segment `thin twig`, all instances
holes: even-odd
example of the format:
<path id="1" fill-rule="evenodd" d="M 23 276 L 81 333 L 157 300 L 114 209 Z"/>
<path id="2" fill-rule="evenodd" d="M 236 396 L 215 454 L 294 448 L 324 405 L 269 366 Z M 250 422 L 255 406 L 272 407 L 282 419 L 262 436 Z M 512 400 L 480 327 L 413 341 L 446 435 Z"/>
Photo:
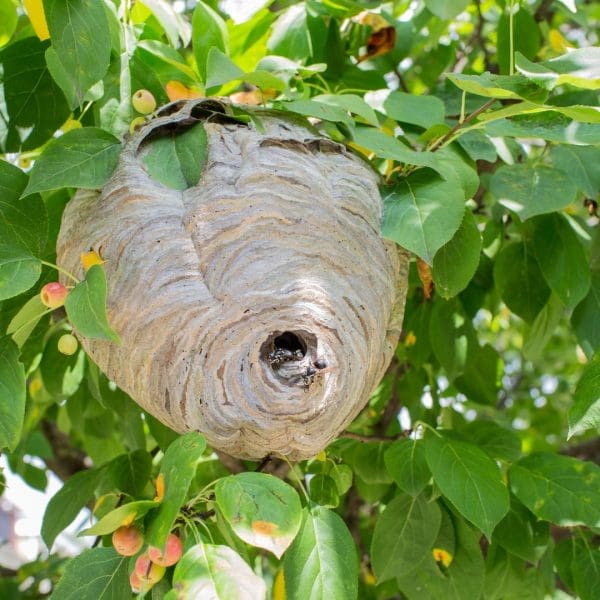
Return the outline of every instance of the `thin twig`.
<path id="1" fill-rule="evenodd" d="M 477 109 L 464 118 L 463 122 L 459 122 L 449 131 L 429 148 L 432 153 L 443 146 L 453 137 L 456 132 L 479 116 L 482 113 L 495 103 L 498 99 L 492 98 Z"/>

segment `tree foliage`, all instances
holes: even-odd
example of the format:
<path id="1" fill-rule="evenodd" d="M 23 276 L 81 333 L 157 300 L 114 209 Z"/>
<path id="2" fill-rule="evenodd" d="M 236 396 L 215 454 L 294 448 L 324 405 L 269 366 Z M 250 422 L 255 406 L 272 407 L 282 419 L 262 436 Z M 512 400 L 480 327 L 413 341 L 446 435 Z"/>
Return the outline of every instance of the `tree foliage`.
<path id="1" fill-rule="evenodd" d="M 0 581 L 0 597 L 35 598 L 40 580 L 51 579 L 54 599 L 129 598 L 134 560 L 116 554 L 109 536 L 120 527 L 140 527 L 146 543 L 161 548 L 172 530 L 184 541 L 184 556 L 145 596 L 149 598 L 212 598 L 413 599 L 599 598 L 600 571 L 600 445 L 596 436 L 600 422 L 600 242 L 597 208 L 600 189 L 600 7 L 585 0 L 352 0 L 167 2 L 163 0 L 0 0 L 0 379 L 0 442 L 11 470 L 34 489 L 45 490 L 49 469 L 65 482 L 47 507 L 41 533 L 50 553 Z M 100 189 L 115 168 L 124 138 L 154 112 L 131 102 L 139 89 L 148 90 L 158 103 L 204 96 L 231 96 L 233 118 L 260 124 L 259 105 L 310 119 L 322 134 L 347 145 L 380 171 L 384 212 L 381 232 L 413 253 L 402 338 L 389 371 L 352 427 L 314 459 L 293 465 L 273 456 L 257 464 L 215 455 L 198 433 L 179 437 L 143 411 L 105 377 L 83 351 L 59 352 L 58 341 L 72 330 L 119 343 L 105 315 L 106 283 L 100 255 L 81 256 L 88 271 L 83 281 L 73 281 L 65 307 L 54 310 L 40 302 L 41 286 L 57 279 L 55 247 L 62 210 L 77 188 Z M 206 137 L 201 126 L 182 136 L 161 139 L 144 158 L 147 171 L 164 184 L 181 190 L 200 180 Z M 56 538 L 86 506 L 96 519 L 81 535 L 95 536 L 95 547 L 65 561 L 52 552 Z"/>

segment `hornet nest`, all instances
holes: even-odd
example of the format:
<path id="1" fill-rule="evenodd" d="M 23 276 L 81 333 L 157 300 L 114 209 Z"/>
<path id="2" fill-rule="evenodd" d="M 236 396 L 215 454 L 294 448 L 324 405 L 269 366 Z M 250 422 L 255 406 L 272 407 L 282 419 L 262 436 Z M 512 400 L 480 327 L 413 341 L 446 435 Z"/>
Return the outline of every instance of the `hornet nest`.
<path id="1" fill-rule="evenodd" d="M 272 452 L 297 460 L 314 456 L 357 416 L 387 368 L 398 340 L 406 292 L 408 261 L 406 253 L 380 237 L 382 205 L 376 172 L 343 146 L 319 135 L 307 122 L 270 111 L 258 112 L 259 124 L 237 122 L 227 101 L 203 99 L 169 104 L 128 140 L 112 178 L 100 192 L 80 190 L 65 209 L 58 244 L 58 264 L 83 276 L 79 256 L 91 248 L 102 251 L 108 284 L 108 315 L 123 344 L 80 337 L 83 347 L 105 373 L 147 411 L 177 432 L 200 431 L 214 448 L 240 458 L 259 459 Z M 199 183 L 180 192 L 151 178 L 142 161 L 157 136 L 176 133 L 202 121 L 208 139 L 208 155 Z"/>

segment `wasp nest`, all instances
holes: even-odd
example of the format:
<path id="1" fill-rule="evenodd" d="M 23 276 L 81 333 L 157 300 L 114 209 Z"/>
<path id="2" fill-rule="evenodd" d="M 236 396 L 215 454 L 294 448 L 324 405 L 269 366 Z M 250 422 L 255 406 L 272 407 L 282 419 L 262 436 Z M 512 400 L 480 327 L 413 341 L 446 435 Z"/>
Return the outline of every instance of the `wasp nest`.
<path id="1" fill-rule="evenodd" d="M 274 452 L 297 460 L 315 455 L 355 418 L 385 371 L 398 340 L 405 297 L 408 261 L 405 254 L 379 236 L 382 206 L 376 173 L 342 146 L 319 136 L 310 126 L 273 113 L 263 113 L 257 125 L 232 121 L 230 105 L 210 99 L 170 105 L 127 142 L 116 170 L 101 192 L 80 191 L 65 209 L 58 245 L 58 263 L 83 277 L 79 256 L 91 248 L 102 251 L 108 284 L 108 315 L 123 344 L 83 338 L 82 345 L 104 372 L 146 410 L 177 432 L 200 431 L 213 447 L 237 457 L 257 459 Z M 208 142 L 208 157 L 198 184 L 179 192 L 152 179 L 144 167 L 143 155 L 157 137 L 184 128 L 203 120 Z"/>

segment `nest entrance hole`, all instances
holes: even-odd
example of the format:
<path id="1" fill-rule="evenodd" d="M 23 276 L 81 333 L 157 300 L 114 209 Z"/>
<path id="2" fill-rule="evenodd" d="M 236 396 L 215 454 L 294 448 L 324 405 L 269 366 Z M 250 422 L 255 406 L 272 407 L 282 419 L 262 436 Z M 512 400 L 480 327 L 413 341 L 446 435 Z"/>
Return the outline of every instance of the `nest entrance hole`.
<path id="1" fill-rule="evenodd" d="M 273 347 L 274 351 L 280 350 L 289 352 L 296 356 L 300 355 L 299 358 L 303 358 L 305 356 L 307 348 L 305 343 L 295 332 L 286 331 L 274 338 L 273 343 Z"/>

